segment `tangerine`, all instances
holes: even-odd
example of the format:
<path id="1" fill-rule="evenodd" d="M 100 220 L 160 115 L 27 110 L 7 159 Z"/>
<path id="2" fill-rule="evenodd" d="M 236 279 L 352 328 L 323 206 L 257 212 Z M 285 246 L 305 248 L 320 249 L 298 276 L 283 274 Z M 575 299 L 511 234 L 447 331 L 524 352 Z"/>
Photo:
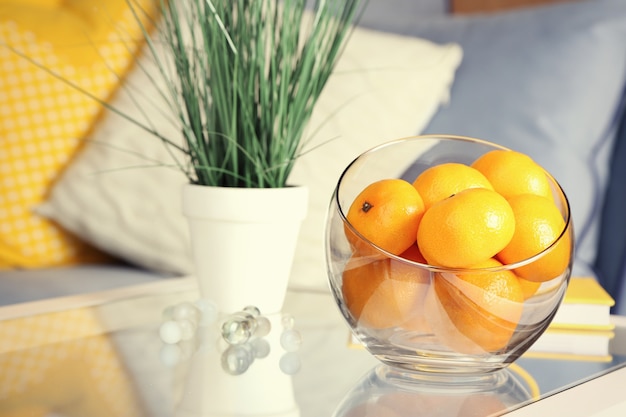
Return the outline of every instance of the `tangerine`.
<path id="1" fill-rule="evenodd" d="M 343 273 L 342 292 L 346 306 L 352 315 L 360 324 L 370 328 L 379 329 L 400 326 L 407 324 L 412 328 L 414 323 L 423 313 L 423 300 L 427 291 L 429 276 L 427 272 L 407 263 L 390 258 L 377 259 L 373 261 L 369 258 L 352 256 L 347 263 Z"/>
<path id="2" fill-rule="evenodd" d="M 520 277 L 530 281 L 539 282 L 548 281 L 561 275 L 569 266 L 571 257 L 572 245 L 570 234 L 565 231 L 566 223 L 558 208 L 551 199 L 531 194 L 522 194 L 508 199 L 515 217 L 515 232 L 510 242 L 497 254 L 497 258 L 504 263 L 511 264 L 530 258 L 549 248 L 551 249 L 542 256 L 529 264 L 517 268 L 516 272 Z"/>
<path id="3" fill-rule="evenodd" d="M 430 327 L 426 318 L 422 311 L 424 307 L 421 305 L 417 307 L 419 310 L 412 315 L 412 318 L 407 319 L 401 326 L 403 329 L 420 333 L 427 333 L 431 332 Z M 408 260 L 422 264 L 426 264 L 428 263 L 421 253 L 416 243 L 413 245 L 399 256 Z M 415 274 L 419 274 L 421 283 L 428 286 L 429 282 L 430 272 L 423 268 L 420 272 L 414 271 Z M 417 266 L 405 264 L 406 265 L 398 265 L 398 269 L 401 271 L 407 268 L 422 268 Z M 427 287 L 424 287 L 424 293 L 427 293 Z M 409 273 L 409 270 L 404 272 Z"/>
<path id="4" fill-rule="evenodd" d="M 531 281 L 518 277 L 524 295 L 524 299 L 526 300 L 536 294 L 538 290 L 542 283 L 540 282 Z"/>
<path id="5" fill-rule="evenodd" d="M 361 235 L 378 247 L 395 255 L 399 255 L 410 247 L 416 240 L 417 229 L 424 211 L 423 200 L 417 191 L 409 182 L 399 179 L 383 179 L 375 182 L 367 186 L 355 199 L 351 205 L 347 214 L 347 220 Z M 354 245 L 359 246 L 353 234 L 347 233 L 348 237 Z"/>
<path id="6" fill-rule="evenodd" d="M 433 281 L 434 289 L 440 303 L 454 328 L 445 325 L 434 327 L 438 335 L 456 350 L 460 352 L 477 353 L 458 336 L 457 332 L 488 352 L 496 352 L 506 347 L 516 329 L 522 314 L 524 297 L 523 290 L 516 274 L 512 270 L 497 268 L 503 265 L 495 259 L 491 258 L 477 265 L 476 270 L 454 274 L 448 273 L 437 273 Z"/>
<path id="7" fill-rule="evenodd" d="M 507 199 L 515 195 L 522 194 L 534 194 L 543 196 L 547 198 L 552 198 L 552 193 L 549 179 L 544 169 L 529 156 L 519 152 L 511 150 L 493 150 L 482 155 L 473 162 L 471 166 L 482 173 L 489 181 L 495 190 Z"/>
<path id="8" fill-rule="evenodd" d="M 427 262 L 423 255 L 422 255 L 420 250 L 416 243 L 415 243 L 401 254 L 399 256 L 403 258 L 407 259 L 411 261 L 423 264 L 427 264 Z"/>
<path id="9" fill-rule="evenodd" d="M 426 210 L 435 203 L 461 191 L 470 188 L 485 188 L 493 190 L 493 187 L 485 176 L 478 170 L 462 163 L 444 163 L 432 166 L 423 171 L 413 182 L 413 186 L 416 188 L 423 200 Z"/>
<path id="10" fill-rule="evenodd" d="M 515 220 L 512 209 L 507 201 L 495 191 L 484 188 L 469 188 L 433 205 L 424 213 L 417 232 L 417 244 L 423 256 L 431 265 L 455 268 L 467 268 L 483 262 L 497 254 L 508 244 L 512 237 L 515 229 Z"/>

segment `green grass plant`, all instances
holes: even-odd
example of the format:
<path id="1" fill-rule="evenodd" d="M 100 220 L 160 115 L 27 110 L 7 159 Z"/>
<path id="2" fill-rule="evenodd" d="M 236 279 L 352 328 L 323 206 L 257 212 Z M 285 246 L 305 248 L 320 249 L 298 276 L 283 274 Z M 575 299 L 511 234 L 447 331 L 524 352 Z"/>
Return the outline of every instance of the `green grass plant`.
<path id="1" fill-rule="evenodd" d="M 212 186 L 256 188 L 285 187 L 293 165 L 304 150 L 304 133 L 316 103 L 331 73 L 360 10 L 360 0 L 221 0 L 171 1 L 159 0 L 163 19 L 158 39 L 165 47 L 171 60 L 159 57 L 154 41 L 147 35 L 148 44 L 161 74 L 168 81 L 165 96 L 182 130 L 185 146 L 174 148 L 173 156 L 182 151 L 184 158 L 177 163 L 186 173 L 191 183 Z M 166 145 L 174 145 L 164 138 Z"/>

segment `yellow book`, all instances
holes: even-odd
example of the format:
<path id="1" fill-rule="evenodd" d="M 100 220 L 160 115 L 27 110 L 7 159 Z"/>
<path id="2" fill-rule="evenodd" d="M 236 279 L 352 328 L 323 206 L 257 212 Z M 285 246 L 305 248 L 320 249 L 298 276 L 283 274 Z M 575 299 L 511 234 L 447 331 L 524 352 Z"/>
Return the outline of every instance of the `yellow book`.
<path id="1" fill-rule="evenodd" d="M 563 301 L 550 325 L 551 328 L 578 329 L 612 330 L 614 327 L 610 320 L 610 309 L 615 304 L 614 300 L 598 282 L 593 277 L 572 277 L 564 297 Z"/>

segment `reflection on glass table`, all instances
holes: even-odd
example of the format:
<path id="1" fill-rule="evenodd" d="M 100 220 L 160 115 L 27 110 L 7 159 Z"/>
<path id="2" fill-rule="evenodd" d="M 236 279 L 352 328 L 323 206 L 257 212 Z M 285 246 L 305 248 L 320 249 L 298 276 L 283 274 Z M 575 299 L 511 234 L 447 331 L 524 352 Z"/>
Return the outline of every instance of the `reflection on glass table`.
<path id="1" fill-rule="evenodd" d="M 626 319 L 617 317 L 611 362 L 589 362 L 522 358 L 510 367 L 493 375 L 487 382 L 448 384 L 416 380 L 390 371 L 363 349 L 349 346 L 349 331 L 328 292 L 290 292 L 282 315 L 267 316 L 271 329 L 249 336 L 244 343 L 229 343 L 220 332 L 229 315 L 208 322 L 198 321 L 192 335 L 164 342 L 158 330 L 171 317 L 171 306 L 197 301 L 197 292 L 183 285 L 179 289 L 120 295 L 112 298 L 99 298 L 89 305 L 47 301 L 45 308 L 31 304 L 18 309 L 0 309 L 0 417 L 33 416 L 73 416 L 80 417 L 105 416 L 154 417 L 193 416 L 234 417 L 238 416 L 313 417 L 417 416 L 430 415 L 462 416 L 499 415 L 626 364 Z M 301 337 L 301 343 L 285 343 L 285 332 L 294 328 Z"/>
<path id="2" fill-rule="evenodd" d="M 441 381 L 412 380 L 410 376 L 395 371 L 384 365 L 379 365 L 368 372 L 354 387 L 337 408 L 333 417 L 391 416 L 439 416 L 443 417 L 471 415 L 496 415 L 532 400 L 533 396 L 537 396 L 536 385 L 529 375 L 514 366 L 495 373 L 485 380 L 479 380 L 473 383 L 455 385 Z"/>

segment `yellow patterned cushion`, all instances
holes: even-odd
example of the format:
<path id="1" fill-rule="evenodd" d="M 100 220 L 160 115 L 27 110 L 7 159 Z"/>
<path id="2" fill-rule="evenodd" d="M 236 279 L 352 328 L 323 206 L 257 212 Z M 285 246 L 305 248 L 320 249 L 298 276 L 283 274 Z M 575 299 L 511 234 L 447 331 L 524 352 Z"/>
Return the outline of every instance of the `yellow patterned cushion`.
<path id="1" fill-rule="evenodd" d="M 135 53 L 143 36 L 126 0 L 72 0 L 63 2 L 50 0 L 0 0 L 0 268 L 34 268 L 92 262 L 102 258 L 98 252 L 50 221 L 34 215 L 31 210 L 44 200 L 50 187 L 80 146 L 102 109 L 97 102 L 17 54 L 16 50 L 101 99 L 108 99 L 118 86 L 120 79 L 130 67 Z M 153 0 L 133 0 L 154 17 Z"/>

